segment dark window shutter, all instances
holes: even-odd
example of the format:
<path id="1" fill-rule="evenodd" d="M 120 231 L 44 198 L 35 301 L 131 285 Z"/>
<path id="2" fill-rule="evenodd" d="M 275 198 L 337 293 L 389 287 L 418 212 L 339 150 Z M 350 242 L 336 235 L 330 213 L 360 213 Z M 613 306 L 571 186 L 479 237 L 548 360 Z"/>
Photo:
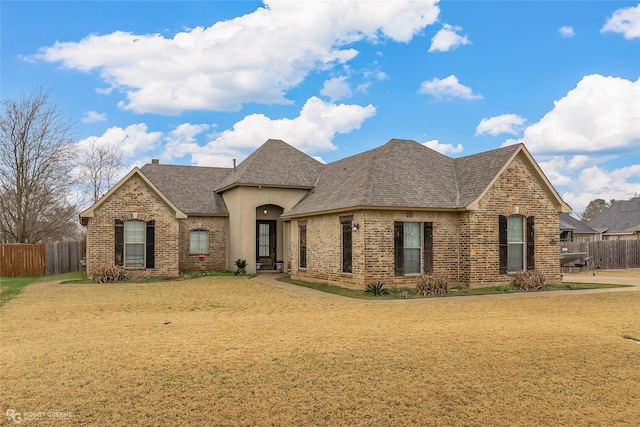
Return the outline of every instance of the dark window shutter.
<path id="1" fill-rule="evenodd" d="M 306 256 L 307 251 L 306 244 L 306 222 L 299 221 L 299 268 L 306 268 L 306 261 L 307 257 Z"/>
<path id="2" fill-rule="evenodd" d="M 124 266 L 124 221 L 116 219 L 115 222 L 115 256 L 114 261 L 115 265 L 120 266 Z"/>
<path id="3" fill-rule="evenodd" d="M 404 275 L 404 222 L 394 222 L 394 273 L 396 276 L 400 276 Z"/>
<path id="4" fill-rule="evenodd" d="M 433 223 L 429 222 L 425 222 L 424 225 L 423 239 L 424 265 L 424 273 L 429 274 L 433 273 Z"/>
<path id="5" fill-rule="evenodd" d="M 526 230 L 527 241 L 526 245 L 527 251 L 526 260 L 527 266 L 527 270 L 535 270 L 535 243 L 534 220 L 534 216 L 529 216 L 531 217 L 527 217 L 526 222 L 527 229 Z"/>
<path id="6" fill-rule="evenodd" d="M 499 214 L 499 266 L 500 274 L 506 274 L 508 269 L 507 258 L 507 249 L 508 245 L 507 238 L 507 217 Z"/>
<path id="7" fill-rule="evenodd" d="M 154 220 L 146 222 L 146 268 L 155 268 L 155 222 Z"/>
<path id="8" fill-rule="evenodd" d="M 352 222 L 344 222 L 340 225 L 342 225 L 342 271 L 348 273 L 352 272 Z"/>

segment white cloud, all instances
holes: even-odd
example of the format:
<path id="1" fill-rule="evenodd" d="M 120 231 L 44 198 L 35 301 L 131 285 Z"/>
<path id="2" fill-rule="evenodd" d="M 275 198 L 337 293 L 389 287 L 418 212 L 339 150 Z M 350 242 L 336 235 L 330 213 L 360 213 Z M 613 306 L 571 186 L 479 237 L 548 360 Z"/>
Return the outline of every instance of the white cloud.
<path id="1" fill-rule="evenodd" d="M 543 153 L 584 153 L 613 152 L 629 148 L 638 148 L 640 141 L 640 78 L 634 82 L 621 78 L 603 76 L 595 74 L 586 76 L 563 98 L 554 102 L 554 108 L 539 121 L 526 129 L 522 140 L 532 152 Z"/>
<path id="2" fill-rule="evenodd" d="M 455 75 L 451 75 L 443 79 L 434 78 L 431 80 L 422 82 L 421 86 L 418 92 L 424 94 L 431 95 L 437 99 L 446 99 L 461 98 L 467 100 L 482 99 L 482 95 L 477 94 L 473 94 L 471 88 L 465 86 L 460 83 Z"/>
<path id="3" fill-rule="evenodd" d="M 332 102 L 339 99 L 347 98 L 352 96 L 352 92 L 349 85 L 347 81 L 347 77 L 337 77 L 325 81 L 323 87 L 320 92 L 324 96 L 328 97 Z"/>
<path id="4" fill-rule="evenodd" d="M 640 78 L 634 82 L 622 78 L 587 75 L 567 95 L 554 103 L 554 108 L 540 120 L 525 129 L 522 138 L 507 139 L 502 146 L 523 142 L 538 159 L 542 169 L 564 199 L 578 212 L 582 212 L 590 201 L 597 198 L 610 199 L 626 199 L 640 193 L 640 164 L 619 168 L 606 166 L 607 162 L 614 161 L 623 153 L 628 156 L 637 156 L 640 147 Z"/>
<path id="5" fill-rule="evenodd" d="M 163 161 L 168 161 L 174 158 L 179 158 L 196 153 L 202 152 L 202 148 L 198 143 L 197 137 L 209 130 L 212 126 L 205 124 L 197 124 L 183 123 L 173 130 L 164 138 L 166 142 L 163 153 L 159 158 Z"/>
<path id="6" fill-rule="evenodd" d="M 448 155 L 449 154 L 455 154 L 460 153 L 464 150 L 462 144 L 455 145 L 451 144 L 440 144 L 438 140 L 432 140 L 422 143 L 427 147 L 432 149 L 442 154 Z"/>
<path id="7" fill-rule="evenodd" d="M 116 126 L 107 129 L 104 134 L 98 137 L 93 136 L 82 140 L 78 143 L 80 147 L 86 146 L 91 139 L 97 139 L 98 144 L 117 147 L 122 153 L 125 158 L 131 158 L 156 149 L 163 139 L 163 132 L 149 132 L 146 123 L 138 123 L 123 128 Z"/>
<path id="8" fill-rule="evenodd" d="M 616 156 L 578 155 L 574 156 L 553 156 L 538 163 L 546 175 L 560 193 L 564 200 L 578 213 L 582 213 L 590 201 L 599 198 L 607 200 L 612 199 L 625 200 L 640 192 L 640 164 L 610 169 L 603 167 L 607 161 L 615 160 Z"/>
<path id="9" fill-rule="evenodd" d="M 563 26 L 559 28 L 558 31 L 562 37 L 569 38 L 574 36 L 575 34 L 575 32 L 572 26 Z"/>
<path id="10" fill-rule="evenodd" d="M 92 123 L 105 121 L 107 120 L 106 115 L 106 113 L 99 113 L 95 111 L 89 111 L 82 119 L 81 117 L 81 122 L 86 123 Z"/>
<path id="11" fill-rule="evenodd" d="M 615 11 L 611 18 L 605 24 L 600 31 L 601 33 L 610 32 L 623 34 L 624 37 L 629 40 L 640 37 L 640 3 L 637 6 L 633 7 L 622 8 Z"/>
<path id="12" fill-rule="evenodd" d="M 466 45 L 471 44 L 467 36 L 461 36 L 456 33 L 462 30 L 462 27 L 450 25 L 451 24 L 444 24 L 443 28 L 435 34 L 432 39 L 432 43 L 428 51 L 431 52 L 441 51 L 443 52 L 455 49 L 461 45 Z"/>
<path id="13" fill-rule="evenodd" d="M 526 119 L 515 114 L 504 114 L 502 115 L 496 116 L 489 118 L 483 118 L 476 129 L 476 135 L 487 133 L 493 136 L 505 133 L 516 135 L 520 133 L 522 125 L 526 122 Z"/>
<path id="14" fill-rule="evenodd" d="M 301 83 L 312 70 L 331 68 L 347 62 L 359 53 L 349 44 L 363 40 L 391 39 L 396 42 L 408 42 L 420 31 L 437 20 L 439 10 L 435 0 L 379 2 L 362 1 L 294 2 L 287 0 L 265 0 L 264 6 L 247 15 L 216 23 L 208 28 L 198 27 L 177 34 L 171 39 L 158 34 L 135 34 L 119 31 L 104 35 L 90 35 L 77 42 L 58 42 L 25 59 L 62 63 L 64 67 L 85 72 L 97 71 L 108 87 L 100 90 L 105 93 L 115 88 L 126 94 L 127 99 L 119 104 L 122 108 L 141 113 L 179 114 L 185 110 L 208 110 L 231 111 L 240 109 L 242 103 L 253 102 L 268 104 L 289 102 L 286 98 L 287 91 Z M 332 25 L 316 25 L 320 22 Z"/>
<path id="15" fill-rule="evenodd" d="M 299 116 L 293 119 L 271 119 L 261 114 L 252 114 L 234 124 L 232 129 L 226 130 L 220 133 L 201 150 L 197 156 L 192 155 L 192 163 L 203 166 L 229 165 L 231 158 L 242 159 L 252 151 L 261 145 L 268 139 L 280 139 L 301 150 L 308 153 L 314 153 L 332 150 L 336 148 L 331 142 L 336 134 L 345 134 L 359 128 L 365 120 L 375 115 L 375 107 L 369 105 L 365 107 L 354 105 L 341 104 L 337 105 L 325 102 L 313 96 L 305 104 L 301 110 Z M 213 153 L 224 154 L 223 158 L 212 157 Z"/>

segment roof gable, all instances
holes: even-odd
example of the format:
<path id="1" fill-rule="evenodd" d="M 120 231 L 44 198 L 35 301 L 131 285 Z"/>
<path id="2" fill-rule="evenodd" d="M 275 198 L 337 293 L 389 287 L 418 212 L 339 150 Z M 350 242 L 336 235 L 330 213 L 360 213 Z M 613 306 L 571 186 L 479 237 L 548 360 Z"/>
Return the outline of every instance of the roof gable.
<path id="1" fill-rule="evenodd" d="M 94 217 L 94 211 L 107 200 L 124 185 L 124 184 L 135 176 L 137 176 L 141 179 L 175 212 L 176 218 L 187 218 L 187 215 L 183 212 L 159 190 L 157 186 L 152 182 L 149 179 L 139 168 L 135 167 L 123 178 L 94 204 L 91 207 L 80 213 L 80 221 L 82 225 L 86 225 L 88 223 L 88 219 Z"/>
<path id="2" fill-rule="evenodd" d="M 281 140 L 269 139 L 228 174 L 226 178 L 214 189 L 217 193 L 236 186 L 244 185 L 251 186 L 263 186 L 297 188 L 312 188 L 316 183 L 318 177 L 324 165 L 306 154 Z"/>
<path id="3" fill-rule="evenodd" d="M 518 155 L 532 172 L 534 176 L 543 189 L 558 208 L 558 212 L 571 213 L 572 209 L 560 196 L 539 166 L 523 144 L 518 144 L 508 146 L 459 159 L 461 165 L 466 161 L 466 168 L 460 167 L 458 174 L 463 182 L 478 182 L 472 185 L 473 190 L 468 193 L 465 203 L 466 209 L 475 209 L 479 201 Z M 478 193 L 481 187 L 485 188 Z"/>

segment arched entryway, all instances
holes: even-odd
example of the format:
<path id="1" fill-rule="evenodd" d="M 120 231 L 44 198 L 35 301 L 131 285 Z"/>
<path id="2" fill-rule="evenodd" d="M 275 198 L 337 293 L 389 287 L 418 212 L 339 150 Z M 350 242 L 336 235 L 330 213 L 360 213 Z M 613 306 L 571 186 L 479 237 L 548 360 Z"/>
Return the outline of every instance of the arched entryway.
<path id="1" fill-rule="evenodd" d="M 282 266 L 277 264 L 282 262 L 283 231 L 282 222 L 279 218 L 283 212 L 283 208 L 279 206 L 271 204 L 258 206 L 256 209 L 256 270 L 275 270 Z"/>

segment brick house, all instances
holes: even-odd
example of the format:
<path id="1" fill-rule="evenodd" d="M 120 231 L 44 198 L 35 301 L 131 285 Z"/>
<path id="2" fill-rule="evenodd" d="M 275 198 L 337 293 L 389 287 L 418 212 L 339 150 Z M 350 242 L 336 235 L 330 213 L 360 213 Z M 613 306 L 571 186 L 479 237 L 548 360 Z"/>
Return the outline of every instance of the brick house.
<path id="1" fill-rule="evenodd" d="M 378 280 L 390 285 L 412 285 L 419 274 L 434 274 L 448 278 L 449 282 L 475 286 L 510 282 L 514 272 L 529 269 L 542 270 L 551 282 L 560 282 L 558 234 L 560 213 L 571 212 L 522 143 L 454 160 L 413 141 L 393 139 L 383 146 L 325 165 L 280 140 L 269 140 L 237 166 L 226 168 L 161 165 L 157 161 L 133 170 L 79 218 L 87 228 L 87 271 L 101 264 L 119 264 L 128 269 L 149 271 L 153 275 L 176 276 L 179 272 L 198 270 L 233 270 L 236 258 L 247 259 L 249 273 L 280 268 L 301 279 L 329 281 L 359 287 Z"/>

